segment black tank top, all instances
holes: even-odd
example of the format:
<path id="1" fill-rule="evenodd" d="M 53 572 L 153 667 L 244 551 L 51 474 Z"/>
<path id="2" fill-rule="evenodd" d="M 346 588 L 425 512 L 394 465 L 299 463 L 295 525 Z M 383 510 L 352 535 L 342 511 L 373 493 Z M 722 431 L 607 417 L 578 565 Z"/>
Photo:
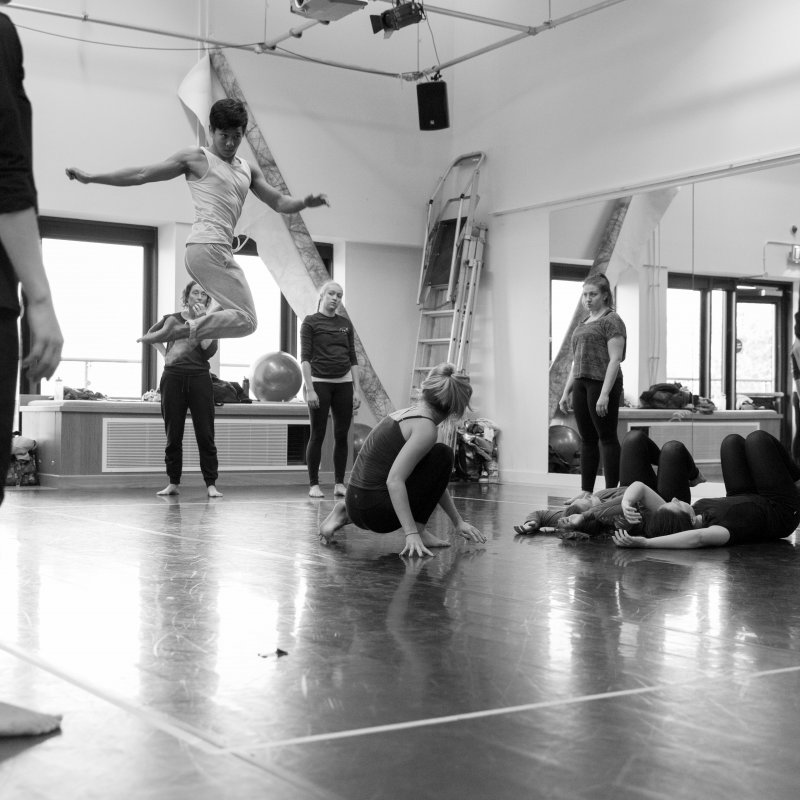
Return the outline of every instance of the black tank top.
<path id="1" fill-rule="evenodd" d="M 432 418 L 419 414 L 413 414 L 396 420 L 389 416 L 382 419 L 368 435 L 362 446 L 353 468 L 349 483 L 358 488 L 368 490 L 386 490 L 386 480 L 394 462 L 406 442 L 399 423 L 405 420 L 419 418 L 428 419 L 433 422 Z"/>

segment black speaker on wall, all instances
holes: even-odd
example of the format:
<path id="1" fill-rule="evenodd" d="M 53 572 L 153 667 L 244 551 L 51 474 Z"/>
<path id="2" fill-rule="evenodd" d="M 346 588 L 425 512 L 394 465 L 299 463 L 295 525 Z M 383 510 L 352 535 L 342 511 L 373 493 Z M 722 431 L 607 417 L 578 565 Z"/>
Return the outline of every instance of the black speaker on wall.
<path id="1" fill-rule="evenodd" d="M 445 81 L 433 81 L 416 84 L 419 119 L 420 130 L 437 130 L 449 128 L 449 115 L 447 95 L 447 87 Z"/>

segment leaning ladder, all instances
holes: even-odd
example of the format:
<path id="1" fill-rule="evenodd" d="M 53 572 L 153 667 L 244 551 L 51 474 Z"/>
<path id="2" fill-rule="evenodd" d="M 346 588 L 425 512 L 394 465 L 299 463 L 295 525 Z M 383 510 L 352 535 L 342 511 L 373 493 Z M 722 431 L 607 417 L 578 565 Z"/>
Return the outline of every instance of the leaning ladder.
<path id="1" fill-rule="evenodd" d="M 417 398 L 420 386 L 430 368 L 444 361 L 453 363 L 459 373 L 468 375 L 470 342 L 475 309 L 483 264 L 483 253 L 486 241 L 487 226 L 475 222 L 475 212 L 478 202 L 478 184 L 480 168 L 486 156 L 481 151 L 457 157 L 440 179 L 428 204 L 425 243 L 422 259 L 417 302 L 420 309 L 419 324 L 410 394 L 412 402 Z M 464 180 L 457 194 L 446 199 L 445 190 L 460 180 Z"/>

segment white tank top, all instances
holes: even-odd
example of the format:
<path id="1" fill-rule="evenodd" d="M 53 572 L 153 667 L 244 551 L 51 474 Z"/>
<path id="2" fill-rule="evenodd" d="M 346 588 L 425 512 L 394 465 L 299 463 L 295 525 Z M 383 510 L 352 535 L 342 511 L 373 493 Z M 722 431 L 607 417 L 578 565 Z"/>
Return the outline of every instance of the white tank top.
<path id="1" fill-rule="evenodd" d="M 230 245 L 234 235 L 234 229 L 241 213 L 244 202 L 250 187 L 251 171 L 248 163 L 237 156 L 232 163 L 222 160 L 203 146 L 208 164 L 207 171 L 201 178 L 194 180 L 186 178 L 195 208 L 195 221 L 186 243 L 222 243 Z"/>

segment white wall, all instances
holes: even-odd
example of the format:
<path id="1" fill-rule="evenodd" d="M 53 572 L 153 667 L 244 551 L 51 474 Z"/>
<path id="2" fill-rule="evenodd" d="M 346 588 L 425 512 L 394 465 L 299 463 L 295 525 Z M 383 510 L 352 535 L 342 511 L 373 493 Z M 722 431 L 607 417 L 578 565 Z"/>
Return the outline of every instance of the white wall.
<path id="1" fill-rule="evenodd" d="M 368 354 L 374 368 L 395 408 L 408 406 L 418 318 L 415 314 L 421 253 L 421 248 L 397 246 L 390 247 L 350 242 L 344 245 L 343 260 L 346 265 L 343 280 L 345 306 Z M 357 414 L 357 420 L 371 426 L 377 422 L 365 404 Z M 335 267 L 335 275 L 342 275 Z M 341 258 L 337 252 L 336 263 Z"/>

